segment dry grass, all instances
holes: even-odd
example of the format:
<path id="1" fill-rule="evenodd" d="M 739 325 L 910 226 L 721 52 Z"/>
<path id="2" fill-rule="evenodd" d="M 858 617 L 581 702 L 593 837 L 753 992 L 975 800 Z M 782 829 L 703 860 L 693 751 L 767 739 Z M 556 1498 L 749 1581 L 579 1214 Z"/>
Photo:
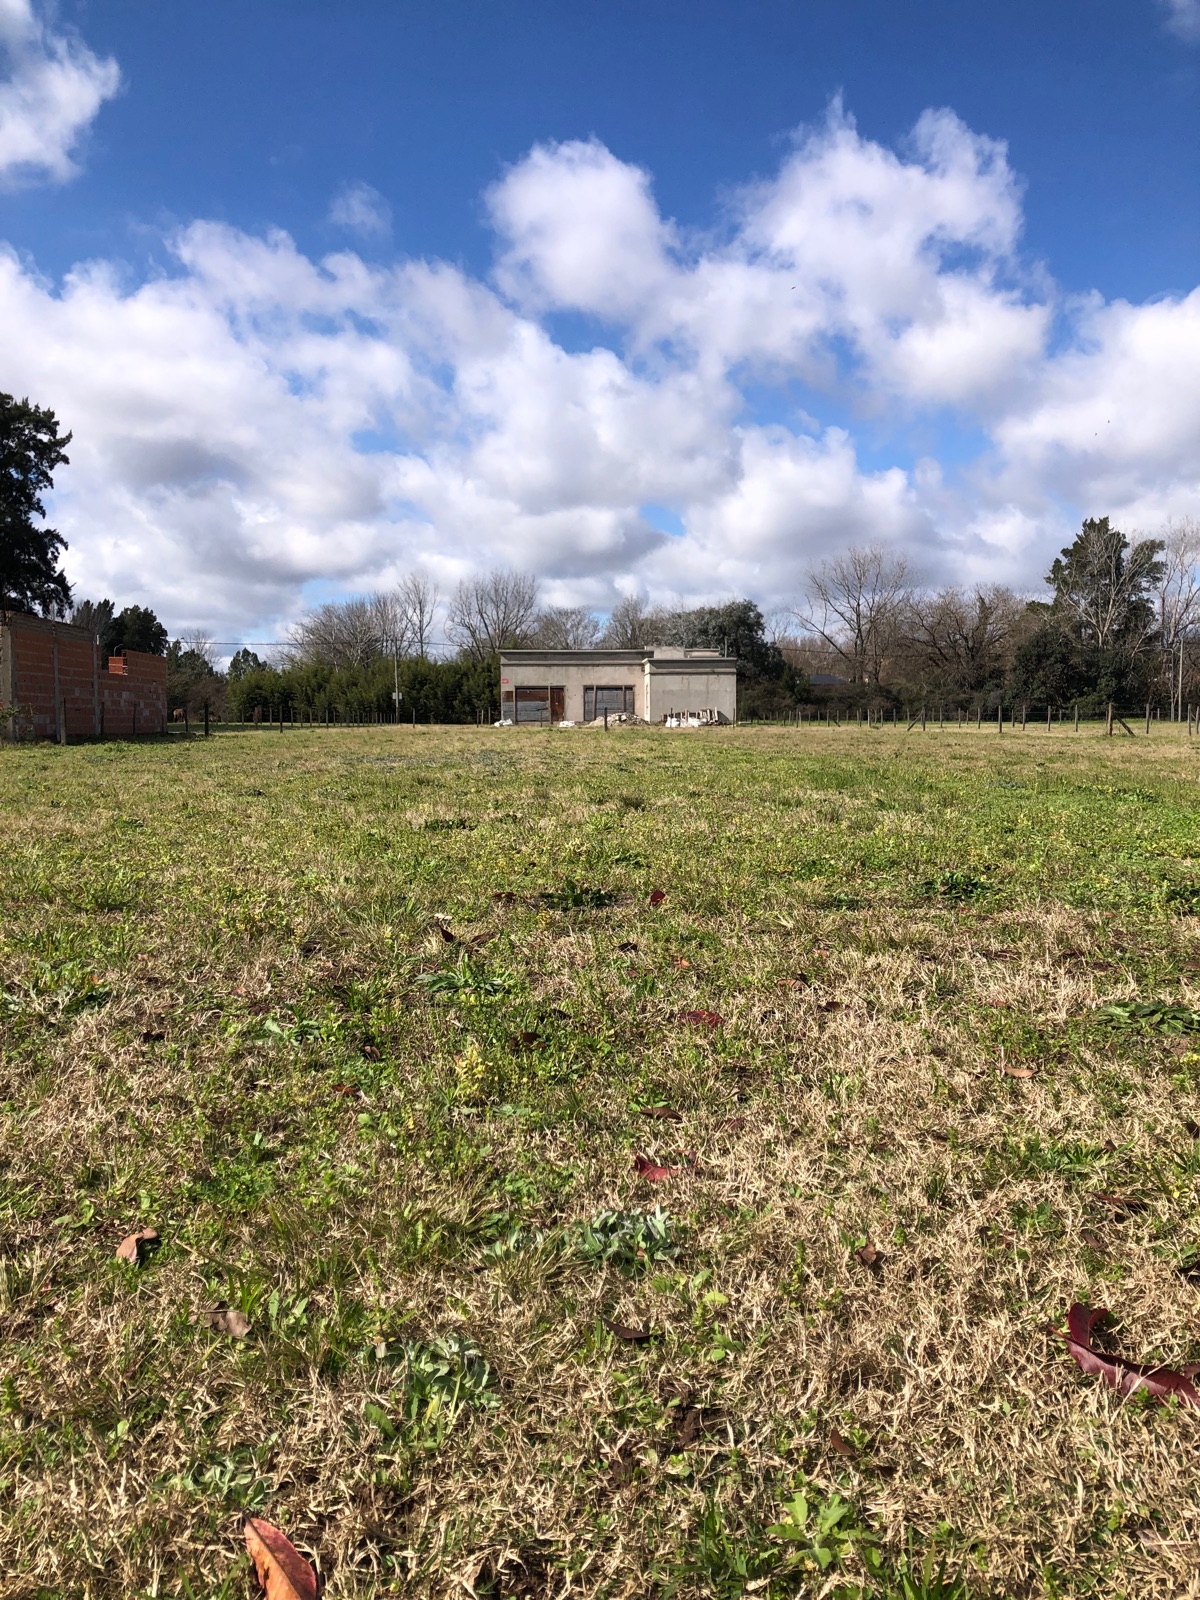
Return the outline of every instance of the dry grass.
<path id="1" fill-rule="evenodd" d="M 251 1588 L 239 1527 L 247 1508 L 272 1517 L 318 1562 L 330 1596 L 591 1595 L 1154 1596 L 1198 1595 L 1197 1414 L 1118 1398 L 1079 1372 L 1047 1330 L 1075 1299 L 1114 1308 L 1116 1348 L 1176 1364 L 1200 1358 L 1196 1281 L 1200 1100 L 1189 1034 L 1105 1023 L 1097 1008 L 1129 998 L 1200 1006 L 1193 885 L 1200 756 L 1168 733 L 1122 746 L 1091 735 L 744 730 L 691 735 L 402 730 L 237 735 L 163 745 L 1 750 L 0 1121 L 0 1596 L 244 1596 Z M 821 1549 L 769 1532 L 798 1488 L 837 1522 Z M 162 1246 L 136 1270 L 113 1259 L 121 1237 L 149 1224 Z M 240 1342 L 207 1327 L 214 1306 L 242 1309 L 252 1329 Z M 655 1186 L 634 1174 L 635 1152 L 680 1169 Z M 601 1319 L 654 1330 L 647 1343 L 616 1339 Z M 948 1567 L 944 1588 L 919 1576 L 927 1551 Z M 680 1020 L 693 1009 L 719 1012 L 720 1028 Z"/>

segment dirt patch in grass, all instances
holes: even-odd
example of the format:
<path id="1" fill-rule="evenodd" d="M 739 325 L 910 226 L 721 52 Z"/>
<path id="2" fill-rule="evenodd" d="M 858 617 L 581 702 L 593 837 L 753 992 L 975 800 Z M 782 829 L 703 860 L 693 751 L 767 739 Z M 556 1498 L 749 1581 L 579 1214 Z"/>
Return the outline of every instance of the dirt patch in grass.
<path id="1" fill-rule="evenodd" d="M 1108 1390 L 1079 1370 L 1054 1334 L 1072 1301 L 1111 1306 L 1110 1349 L 1175 1368 L 1198 1360 L 1200 952 L 1193 909 L 1200 793 L 1184 739 L 1115 746 L 1094 736 L 730 730 L 685 743 L 636 728 L 618 739 L 491 730 L 382 729 L 221 735 L 207 742 L 0 750 L 0 1592 L 17 1596 L 243 1595 L 251 1588 L 241 1521 L 268 1515 L 320 1569 L 328 1596 L 786 1595 L 1149 1596 L 1187 1593 L 1200 1540 L 1195 1416 Z"/>

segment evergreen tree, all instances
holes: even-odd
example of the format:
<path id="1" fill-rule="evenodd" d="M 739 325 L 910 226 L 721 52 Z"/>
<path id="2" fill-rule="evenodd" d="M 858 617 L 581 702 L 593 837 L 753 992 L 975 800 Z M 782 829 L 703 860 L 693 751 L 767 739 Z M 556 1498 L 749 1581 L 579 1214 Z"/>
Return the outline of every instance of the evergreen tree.
<path id="1" fill-rule="evenodd" d="M 68 547 L 57 530 L 37 525 L 46 514 L 41 496 L 52 487 L 55 468 L 70 462 L 64 450 L 72 435 L 60 436 L 54 412 L 0 391 L 0 611 L 35 610 L 47 615 L 62 614 L 71 603 L 71 589 L 58 565 L 60 553 Z"/>

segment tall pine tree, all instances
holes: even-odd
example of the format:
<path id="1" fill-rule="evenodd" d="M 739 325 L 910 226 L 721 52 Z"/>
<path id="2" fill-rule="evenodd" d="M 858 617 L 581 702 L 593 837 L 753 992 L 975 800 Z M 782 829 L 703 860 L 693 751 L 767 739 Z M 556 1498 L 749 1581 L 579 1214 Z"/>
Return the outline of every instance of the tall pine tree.
<path id="1" fill-rule="evenodd" d="M 70 461 L 64 450 L 72 435 L 61 436 L 54 412 L 0 391 L 0 611 L 39 611 L 46 615 L 64 612 L 71 600 L 71 589 L 58 565 L 60 552 L 68 547 L 57 530 L 39 525 L 45 515 L 42 494 L 52 487 L 55 468 Z"/>

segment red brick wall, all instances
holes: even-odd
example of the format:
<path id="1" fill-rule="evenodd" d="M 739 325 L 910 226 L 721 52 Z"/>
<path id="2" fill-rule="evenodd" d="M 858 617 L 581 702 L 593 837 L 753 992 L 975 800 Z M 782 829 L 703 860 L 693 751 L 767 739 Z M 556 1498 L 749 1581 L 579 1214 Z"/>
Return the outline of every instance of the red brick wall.
<path id="1" fill-rule="evenodd" d="M 139 652 L 126 652 L 108 662 L 101 661 L 93 636 L 83 629 L 18 613 L 9 618 L 8 625 L 0 628 L 0 702 L 15 708 L 15 718 L 0 729 L 18 737 L 56 738 L 59 706 L 63 709 L 67 738 L 122 737 L 137 733 L 160 733 L 166 728 L 166 664 L 163 658 Z M 57 707 L 55 699 L 55 660 L 57 656 Z"/>

